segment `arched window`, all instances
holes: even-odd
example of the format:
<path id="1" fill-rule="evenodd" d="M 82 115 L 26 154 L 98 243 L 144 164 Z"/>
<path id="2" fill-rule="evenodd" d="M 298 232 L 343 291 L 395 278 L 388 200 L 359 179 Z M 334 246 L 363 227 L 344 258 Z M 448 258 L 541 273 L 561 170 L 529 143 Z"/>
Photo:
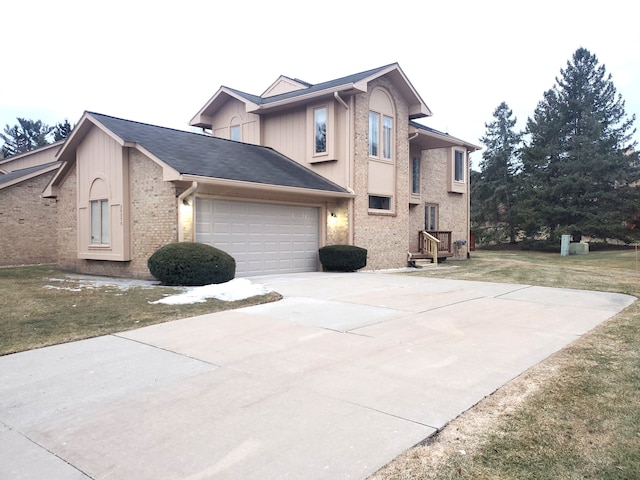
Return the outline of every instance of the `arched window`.
<path id="1" fill-rule="evenodd" d="M 392 101 L 387 92 L 381 89 L 377 89 L 372 92 L 369 103 L 369 156 L 379 158 L 390 161 L 394 160 L 394 122 L 395 114 Z"/>

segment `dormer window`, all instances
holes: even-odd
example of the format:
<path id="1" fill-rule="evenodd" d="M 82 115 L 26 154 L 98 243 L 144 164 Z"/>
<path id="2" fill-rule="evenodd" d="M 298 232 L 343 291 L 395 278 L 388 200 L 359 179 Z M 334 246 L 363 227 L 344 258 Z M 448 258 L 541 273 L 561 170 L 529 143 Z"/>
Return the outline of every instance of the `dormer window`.
<path id="1" fill-rule="evenodd" d="M 232 125 L 230 128 L 230 139 L 234 141 L 241 141 L 241 126 L 239 125 Z"/>

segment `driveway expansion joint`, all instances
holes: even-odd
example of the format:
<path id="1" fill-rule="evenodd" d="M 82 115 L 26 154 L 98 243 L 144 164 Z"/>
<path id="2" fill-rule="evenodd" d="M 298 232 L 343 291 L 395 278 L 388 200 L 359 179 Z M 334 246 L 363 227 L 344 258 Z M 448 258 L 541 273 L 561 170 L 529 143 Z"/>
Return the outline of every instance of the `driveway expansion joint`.
<path id="1" fill-rule="evenodd" d="M 187 355 L 183 353 L 172 350 L 167 348 L 163 348 L 159 346 L 141 341 L 116 334 L 111 335 L 117 338 L 135 343 L 166 352 L 199 362 L 218 368 L 223 367 L 221 365 L 207 361 L 197 357 Z"/>
<path id="2" fill-rule="evenodd" d="M 437 432 L 440 428 L 425 423 L 398 415 L 382 410 L 355 402 L 343 399 L 339 399 L 349 404 L 372 411 L 391 417 L 395 418 L 412 423 L 418 425 L 433 429 Z"/>

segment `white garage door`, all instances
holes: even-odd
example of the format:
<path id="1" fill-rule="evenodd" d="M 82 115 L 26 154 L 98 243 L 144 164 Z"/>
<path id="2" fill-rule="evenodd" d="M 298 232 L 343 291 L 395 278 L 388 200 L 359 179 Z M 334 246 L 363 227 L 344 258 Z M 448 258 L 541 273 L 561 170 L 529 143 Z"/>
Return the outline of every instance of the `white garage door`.
<path id="1" fill-rule="evenodd" d="M 291 273 L 313 271 L 318 269 L 318 208 L 284 205 L 205 199 L 196 199 L 196 241 L 209 244 L 232 255 L 236 261 L 236 276 L 247 276 L 278 273 Z"/>

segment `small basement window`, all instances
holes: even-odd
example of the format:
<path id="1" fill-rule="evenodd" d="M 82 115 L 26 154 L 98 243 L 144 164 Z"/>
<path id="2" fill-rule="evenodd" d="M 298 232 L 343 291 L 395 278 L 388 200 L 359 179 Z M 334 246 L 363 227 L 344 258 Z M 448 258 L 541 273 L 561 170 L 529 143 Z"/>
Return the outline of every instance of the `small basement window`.
<path id="1" fill-rule="evenodd" d="M 369 195 L 369 209 L 391 211 L 391 197 L 383 196 Z"/>

